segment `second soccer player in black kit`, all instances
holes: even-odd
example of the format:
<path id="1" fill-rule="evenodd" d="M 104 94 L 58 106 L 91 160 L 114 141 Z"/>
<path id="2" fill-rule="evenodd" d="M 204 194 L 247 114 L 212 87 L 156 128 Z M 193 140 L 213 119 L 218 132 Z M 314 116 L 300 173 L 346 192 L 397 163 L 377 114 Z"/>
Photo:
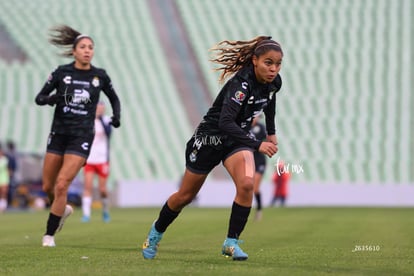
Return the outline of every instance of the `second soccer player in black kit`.
<path id="1" fill-rule="evenodd" d="M 253 193 L 256 200 L 256 207 L 255 220 L 260 221 L 262 217 L 262 199 L 260 189 L 261 182 L 266 169 L 266 156 L 262 153 L 258 151 L 254 152 L 255 169 L 254 184 L 254 188 Z M 260 122 L 260 116 L 254 118 L 251 127 L 250 133 L 259 141 L 265 141 L 267 136 L 266 129 L 265 125 Z"/>
<path id="2" fill-rule="evenodd" d="M 47 141 L 47 151 L 44 159 L 42 181 L 42 188 L 47 193 L 51 206 L 45 234 L 41 242 L 44 247 L 55 247 L 54 235 L 61 230 L 65 220 L 73 211 L 72 207 L 67 204 L 67 194 L 69 186 L 87 160 L 94 137 L 94 128 L 95 114 L 101 91 L 105 93 L 111 104 L 113 113 L 112 124 L 115 128 L 120 126 L 120 101 L 105 70 L 92 66 L 91 61 L 94 54 L 94 42 L 90 36 L 82 34 L 68 26 L 63 25 L 53 29 L 54 33 L 49 41 L 54 45 L 67 47 L 67 51 L 62 54 L 68 57 L 73 56 L 74 62 L 60 66 L 51 74 L 43 87 L 36 97 L 35 102 L 39 105 L 46 105 L 55 106 L 55 110 L 50 134 Z"/>
<path id="3" fill-rule="evenodd" d="M 233 202 L 227 234 L 222 247 L 222 254 L 230 257 L 234 260 L 245 260 L 249 257 L 239 246 L 239 238 L 247 222 L 252 203 L 255 168 L 253 153 L 256 150 L 271 157 L 278 151 L 275 131 L 275 113 L 276 93 L 281 87 L 281 79 L 278 73 L 281 68 L 283 53 L 280 44 L 266 36 L 261 36 L 248 41 L 223 41 L 214 48 L 217 54 L 213 61 L 223 66 L 217 70 L 222 70 L 221 81 L 232 76 L 221 90 L 214 102 L 188 142 L 186 148 L 186 169 L 178 191 L 172 194 L 162 208 L 157 219 L 153 224 L 143 245 L 142 253 L 144 258 L 152 259 L 156 256 L 158 244 L 167 228 L 175 219 L 183 208 L 193 200 L 201 188 L 211 170 L 221 162 L 232 177 L 236 187 L 236 195 Z M 264 111 L 267 133 L 267 141 L 257 141 L 249 132 L 253 118 Z"/>

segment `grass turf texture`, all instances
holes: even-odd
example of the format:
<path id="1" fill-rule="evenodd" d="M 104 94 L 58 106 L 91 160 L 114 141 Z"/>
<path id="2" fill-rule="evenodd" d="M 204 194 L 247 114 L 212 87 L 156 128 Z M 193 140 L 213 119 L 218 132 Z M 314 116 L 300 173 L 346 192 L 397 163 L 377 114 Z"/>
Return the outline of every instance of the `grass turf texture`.
<path id="1" fill-rule="evenodd" d="M 414 275 L 414 208 L 305 208 L 265 209 L 262 222 L 253 222 L 254 210 L 241 238 L 244 242 L 241 246 L 244 251 L 249 254 L 249 260 L 242 262 L 236 262 L 221 256 L 221 246 L 226 234 L 230 209 L 210 209 L 187 207 L 167 231 L 160 245 L 158 255 L 155 260 L 144 260 L 141 253 L 141 247 L 151 224 L 158 214 L 159 209 L 111 209 L 112 222 L 106 224 L 102 222 L 100 212 L 94 211 L 91 223 L 81 223 L 81 209 L 76 209 L 74 214 L 68 218 L 62 231 L 55 236 L 56 248 L 41 248 L 41 239 L 44 232 L 48 212 L 11 212 L 0 215 L 0 275 L 217 275 Z"/>

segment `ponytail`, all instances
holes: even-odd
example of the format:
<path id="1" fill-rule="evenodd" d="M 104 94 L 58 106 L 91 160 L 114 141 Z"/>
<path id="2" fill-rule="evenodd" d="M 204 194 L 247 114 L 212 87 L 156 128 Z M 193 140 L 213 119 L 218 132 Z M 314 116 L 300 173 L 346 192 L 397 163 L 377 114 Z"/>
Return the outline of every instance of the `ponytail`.
<path id="1" fill-rule="evenodd" d="M 78 42 L 83 38 L 89 38 L 93 42 L 92 38 L 88 35 L 82 34 L 78 31 L 66 25 L 59 25 L 51 28 L 51 32 L 49 40 L 50 43 L 58 47 L 65 48 L 61 55 L 67 57 L 71 57 L 73 49 L 75 49 Z"/>

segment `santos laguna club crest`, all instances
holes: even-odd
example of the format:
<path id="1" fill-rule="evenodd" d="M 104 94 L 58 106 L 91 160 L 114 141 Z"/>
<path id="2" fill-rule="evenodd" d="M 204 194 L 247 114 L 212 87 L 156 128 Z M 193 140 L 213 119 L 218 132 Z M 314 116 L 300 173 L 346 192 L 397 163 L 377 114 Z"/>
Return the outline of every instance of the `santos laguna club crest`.
<path id="1" fill-rule="evenodd" d="M 193 150 L 190 155 L 189 157 L 190 161 L 194 163 L 197 159 L 197 155 L 198 151 L 197 150 Z"/>
<path id="2" fill-rule="evenodd" d="M 99 78 L 98 77 L 94 77 L 92 81 L 92 85 L 95 87 L 98 87 L 100 83 Z"/>

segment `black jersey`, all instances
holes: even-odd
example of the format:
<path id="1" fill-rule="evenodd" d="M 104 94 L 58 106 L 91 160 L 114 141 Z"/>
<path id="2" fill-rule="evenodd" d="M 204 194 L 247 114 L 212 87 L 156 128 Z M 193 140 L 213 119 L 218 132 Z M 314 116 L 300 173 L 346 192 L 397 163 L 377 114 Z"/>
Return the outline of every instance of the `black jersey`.
<path id="1" fill-rule="evenodd" d="M 275 113 L 276 97 L 275 93 L 280 90 L 282 83 L 280 75 L 277 75 L 275 79 L 272 83 L 264 84 L 257 82 L 252 64 L 242 69 L 226 83 L 219 93 L 212 106 L 204 117 L 197 129 L 195 135 L 223 135 L 227 141 L 240 143 L 255 149 L 259 148 L 261 141 L 257 139 L 249 133 L 253 118 L 259 115 L 263 110 L 265 117 L 267 134 L 271 135 L 275 134 Z"/>
<path id="2" fill-rule="evenodd" d="M 74 67 L 74 62 L 68 64 L 59 66 L 56 70 L 52 72 L 47 81 L 37 96 L 35 100 L 38 105 L 46 105 L 48 96 L 55 90 L 58 97 L 55 108 L 54 116 L 51 129 L 52 133 L 65 134 L 77 136 L 86 136 L 94 133 L 94 123 L 97 103 L 98 103 L 101 90 L 105 93 L 111 104 L 114 116 L 120 119 L 120 101 L 105 70 L 91 66 L 91 70 L 79 70 Z"/>

